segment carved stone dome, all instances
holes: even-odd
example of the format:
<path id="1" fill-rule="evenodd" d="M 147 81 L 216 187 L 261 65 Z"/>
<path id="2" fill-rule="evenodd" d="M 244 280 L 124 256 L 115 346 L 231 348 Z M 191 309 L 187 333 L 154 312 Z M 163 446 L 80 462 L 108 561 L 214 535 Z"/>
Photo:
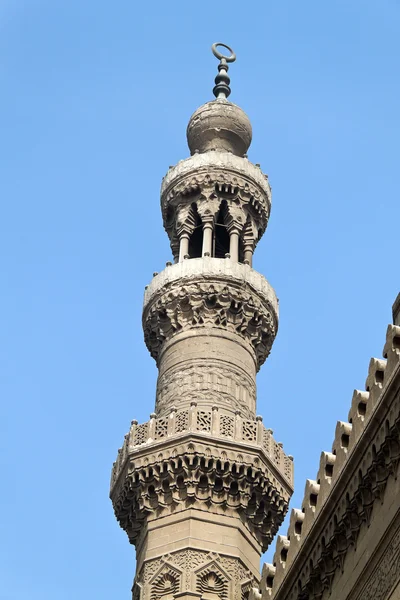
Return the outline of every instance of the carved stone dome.
<path id="1" fill-rule="evenodd" d="M 216 150 L 230 152 L 238 156 L 243 156 L 247 151 L 250 145 L 252 137 L 252 129 L 250 121 L 245 112 L 238 106 L 225 99 L 220 98 L 213 101 L 208 102 L 197 109 L 190 119 L 187 129 L 187 139 L 189 148 L 192 155 L 197 152 L 202 153 L 212 150 Z"/>

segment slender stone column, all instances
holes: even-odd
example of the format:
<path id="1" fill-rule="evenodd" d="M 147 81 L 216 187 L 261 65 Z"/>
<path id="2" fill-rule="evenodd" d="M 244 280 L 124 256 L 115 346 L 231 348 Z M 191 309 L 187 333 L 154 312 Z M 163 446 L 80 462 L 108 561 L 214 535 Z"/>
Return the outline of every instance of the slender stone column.
<path id="1" fill-rule="evenodd" d="M 252 262 L 253 252 L 251 246 L 247 245 L 245 245 L 244 252 L 244 261 L 251 266 L 252 266 Z"/>
<path id="2" fill-rule="evenodd" d="M 211 257 L 212 249 L 212 239 L 213 227 L 213 223 L 212 221 L 208 221 L 203 224 L 203 237 L 202 256 L 206 255 L 207 252 Z"/>
<path id="3" fill-rule="evenodd" d="M 233 229 L 229 232 L 230 234 L 230 252 L 231 258 L 234 262 L 238 262 L 239 260 L 239 232 L 237 229 Z"/>
<path id="4" fill-rule="evenodd" d="M 183 262 L 185 255 L 188 255 L 189 251 L 189 234 L 185 232 L 181 235 L 180 240 L 179 261 L 179 262 Z"/>

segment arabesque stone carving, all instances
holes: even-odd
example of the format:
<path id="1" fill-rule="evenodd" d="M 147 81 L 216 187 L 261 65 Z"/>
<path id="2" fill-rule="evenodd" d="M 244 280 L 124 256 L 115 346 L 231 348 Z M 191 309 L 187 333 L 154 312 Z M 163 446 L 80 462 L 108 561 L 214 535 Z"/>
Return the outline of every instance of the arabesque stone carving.
<path id="1" fill-rule="evenodd" d="M 196 592 L 205 599 L 226 600 L 230 599 L 237 600 L 242 600 L 244 597 L 243 593 L 249 588 L 258 587 L 258 582 L 250 571 L 237 559 L 215 553 L 190 549 L 186 549 L 166 555 L 161 559 L 146 562 L 142 568 L 141 572 L 137 573 L 134 586 L 142 590 L 141 600 L 152 600 L 156 598 L 165 598 L 173 589 L 173 594 L 182 593 L 186 591 Z"/>
<path id="2" fill-rule="evenodd" d="M 277 332 L 277 316 L 272 305 L 251 288 L 232 280 L 229 284 L 209 278 L 209 280 L 185 281 L 167 283 L 156 297 L 151 300 L 145 308 L 143 318 L 145 342 L 153 358 L 158 359 L 164 342 L 176 334 L 199 327 L 212 327 L 222 329 L 241 336 L 245 342 L 253 348 L 258 369 L 268 356 Z"/>
<path id="3" fill-rule="evenodd" d="M 163 181 L 161 192 L 161 203 L 164 225 L 170 239 L 173 253 L 177 257 L 180 236 L 183 230 L 191 234 L 195 226 L 195 218 L 191 208 L 194 203 L 203 219 L 208 214 L 213 220 L 225 201 L 231 224 L 236 226 L 253 251 L 267 226 L 271 204 L 271 192 L 267 176 L 263 174 L 259 168 L 243 158 L 224 152 L 211 152 L 213 153 L 196 154 L 170 169 Z"/>
<path id="4" fill-rule="evenodd" d="M 253 379 L 245 372 L 236 368 L 227 362 L 224 363 L 223 370 L 217 367 L 214 362 L 205 359 L 201 361 L 185 362 L 184 366 L 179 365 L 175 368 L 160 376 L 157 383 L 156 408 L 157 414 L 162 415 L 173 405 L 179 407 L 179 403 L 197 401 L 205 395 L 210 403 L 241 412 L 248 418 L 254 418 L 256 402 L 256 387 Z"/>
<path id="5" fill-rule="evenodd" d="M 356 600 L 385 600 L 390 598 L 391 593 L 400 580 L 400 527 L 394 534 L 388 543 L 384 553 L 377 567 L 370 574 L 364 586 L 358 595 Z"/>
<path id="6" fill-rule="evenodd" d="M 207 437 L 214 437 L 221 440 L 238 442 L 244 450 L 243 444 L 261 448 L 267 459 L 291 487 L 293 483 L 293 459 L 285 454 L 281 444 L 275 441 L 270 430 L 265 428 L 260 417 L 252 420 L 245 419 L 237 412 L 234 418 L 215 407 L 212 411 L 202 410 L 196 402 L 192 402 L 189 410 L 177 411 L 173 408 L 167 417 L 157 418 L 153 416 L 149 422 L 142 424 L 132 421 L 130 432 L 125 435 L 123 446 L 119 449 L 117 458 L 113 466 L 110 486 L 112 495 L 119 478 L 126 468 L 127 462 L 131 454 L 139 452 L 146 445 L 150 445 L 150 449 L 156 451 L 155 443 L 164 445 L 165 441 L 180 443 L 183 435 L 194 434 L 207 434 Z M 222 460 L 235 460 L 235 454 L 223 451 L 218 457 Z M 136 466 L 142 466 L 142 454 L 136 455 L 135 462 Z M 167 454 L 163 453 L 163 458 L 174 456 L 169 449 Z M 274 477 L 273 484 L 278 487 L 278 482 Z"/>
<path id="7" fill-rule="evenodd" d="M 126 476 L 120 485 L 113 487 L 111 495 L 116 516 L 121 526 L 127 533 L 131 543 L 136 544 L 143 530 L 143 525 L 150 513 L 156 513 L 157 517 L 191 507 L 217 514 L 239 515 L 263 549 L 267 548 L 286 513 L 291 490 L 290 482 L 280 483 L 272 462 L 268 463 L 262 454 L 258 455 L 250 454 L 242 455 L 235 452 L 221 452 L 221 448 L 216 447 L 210 438 L 207 446 L 199 442 L 173 443 L 173 455 L 165 451 L 151 456 L 145 451 L 144 455 L 132 455 L 126 466 Z"/>

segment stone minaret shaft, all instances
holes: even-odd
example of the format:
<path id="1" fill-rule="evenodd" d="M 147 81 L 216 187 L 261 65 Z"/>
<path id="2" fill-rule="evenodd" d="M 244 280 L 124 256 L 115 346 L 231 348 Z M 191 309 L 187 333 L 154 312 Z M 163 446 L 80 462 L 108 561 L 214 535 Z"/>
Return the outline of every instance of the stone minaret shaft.
<path id="1" fill-rule="evenodd" d="M 214 92 L 216 99 L 200 107 L 189 120 L 187 136 L 191 156 L 169 170 L 161 185 L 161 209 L 175 262 L 153 278 L 145 293 L 143 316 L 145 342 L 159 369 L 155 410 L 144 425 L 133 421 L 112 470 L 111 497 L 117 518 L 136 548 L 138 566 L 132 596 L 146 600 L 169 600 L 195 597 L 206 600 L 246 599 L 258 585 L 260 554 L 267 548 L 285 515 L 292 490 L 293 463 L 256 415 L 256 373 L 269 354 L 278 327 L 278 307 L 275 293 L 264 277 L 251 268 L 253 252 L 267 225 L 271 202 L 271 192 L 267 177 L 246 156 L 252 134 L 250 121 L 241 109 L 227 100 L 230 93 L 227 64 L 235 59 L 233 52 L 228 57 L 221 55 L 216 44 L 212 51 L 220 59 Z"/>

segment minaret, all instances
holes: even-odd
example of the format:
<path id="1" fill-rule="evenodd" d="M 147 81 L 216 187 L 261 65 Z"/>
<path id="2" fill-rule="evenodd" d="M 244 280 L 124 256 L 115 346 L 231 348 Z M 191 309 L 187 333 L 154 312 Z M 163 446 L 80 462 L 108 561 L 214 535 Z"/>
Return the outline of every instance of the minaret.
<path id="1" fill-rule="evenodd" d="M 164 226 L 169 237 L 174 261 L 152 279 L 145 291 L 143 317 L 145 342 L 158 367 L 155 409 L 147 423 L 133 421 L 112 470 L 110 494 L 117 519 L 136 549 L 137 567 L 132 598 L 146 600 L 200 599 L 209 600 L 240 600 L 258 592 L 260 554 L 267 548 L 284 518 L 293 489 L 293 462 L 256 414 L 256 374 L 270 352 L 278 328 L 278 303 L 273 289 L 262 275 L 252 269 L 253 252 L 267 225 L 271 206 L 271 192 L 267 176 L 246 158 L 252 135 L 251 122 L 242 109 L 227 100 L 230 94 L 228 64 L 236 60 L 233 51 L 225 44 L 213 44 L 212 51 L 220 61 L 213 91 L 216 99 L 200 107 L 189 120 L 187 138 L 191 156 L 169 169 L 161 184 L 161 207 Z M 221 54 L 221 47 L 228 51 L 228 56 Z"/>

